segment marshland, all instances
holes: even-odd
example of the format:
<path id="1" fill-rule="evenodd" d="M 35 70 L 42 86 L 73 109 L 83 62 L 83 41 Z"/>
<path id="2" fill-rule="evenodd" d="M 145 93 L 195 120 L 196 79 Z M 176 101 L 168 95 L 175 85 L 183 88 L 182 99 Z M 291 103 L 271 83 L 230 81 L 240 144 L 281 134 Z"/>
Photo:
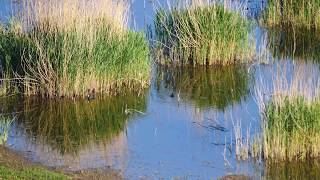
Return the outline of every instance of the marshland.
<path id="1" fill-rule="evenodd" d="M 2 0 L 0 6 L 0 179 L 319 179 L 320 175 L 320 66 L 319 62 L 320 56 L 320 0 L 287 0 L 189 0 L 185 1 L 167 0 L 152 1 L 102 0 L 47 0 L 18 1 Z"/>

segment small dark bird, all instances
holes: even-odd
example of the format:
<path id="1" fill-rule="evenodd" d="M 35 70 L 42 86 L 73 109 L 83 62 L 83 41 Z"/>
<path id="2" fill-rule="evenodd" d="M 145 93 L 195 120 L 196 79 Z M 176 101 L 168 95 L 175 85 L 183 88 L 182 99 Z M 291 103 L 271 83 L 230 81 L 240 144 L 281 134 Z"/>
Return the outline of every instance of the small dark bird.
<path id="1" fill-rule="evenodd" d="M 87 100 L 89 101 L 95 99 L 95 95 L 96 97 L 95 92 L 95 88 L 91 89 L 93 90 L 88 89 L 87 92 Z"/>
<path id="2" fill-rule="evenodd" d="M 171 93 L 170 97 L 173 98 L 174 97 L 174 93 Z"/>

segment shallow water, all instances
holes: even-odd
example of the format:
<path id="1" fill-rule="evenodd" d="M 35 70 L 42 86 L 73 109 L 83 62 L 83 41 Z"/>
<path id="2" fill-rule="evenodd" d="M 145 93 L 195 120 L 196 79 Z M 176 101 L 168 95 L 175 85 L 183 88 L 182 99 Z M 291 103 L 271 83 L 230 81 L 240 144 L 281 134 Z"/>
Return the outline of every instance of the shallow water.
<path id="1" fill-rule="evenodd" d="M 12 11 L 11 10 L 11 0 L 1 0 L 0 3 L 0 21 L 2 21 L 2 22 L 7 20 L 10 15 Z"/>
<path id="2" fill-rule="evenodd" d="M 100 98 L 90 101 L 43 101 L 34 98 L 24 99 L 17 97 L 0 100 L 0 113 L 14 113 L 17 118 L 11 129 L 7 144 L 10 149 L 19 152 L 30 160 L 51 167 L 56 167 L 71 171 L 87 169 L 106 169 L 111 168 L 119 171 L 127 179 L 214 179 L 230 174 L 243 174 L 258 179 L 285 179 L 289 178 L 300 179 L 319 179 L 320 166 L 316 163 L 266 164 L 260 160 L 237 161 L 235 154 L 235 126 L 240 126 L 244 140 L 248 136 L 253 137 L 260 129 L 260 115 L 255 92 L 258 87 L 262 88 L 267 95 L 272 87 L 272 79 L 280 72 L 290 78 L 298 67 L 314 76 L 320 75 L 318 64 L 311 60 L 319 59 L 315 49 L 303 54 L 299 51 L 292 51 L 291 33 L 287 31 L 273 31 L 257 27 L 254 32 L 258 51 L 261 56 L 262 62 L 244 66 L 217 67 L 208 69 L 199 68 L 189 69 L 153 67 L 151 87 L 139 95 L 126 91 L 115 97 Z M 136 22 L 132 21 L 132 27 L 136 29 L 144 29 L 148 23 L 152 22 L 154 4 L 149 1 L 142 1 L 136 0 L 132 5 Z M 295 43 L 294 47 L 306 47 L 308 43 L 312 46 L 312 38 L 300 34 L 301 41 Z M 253 1 L 252 7 L 254 11 L 249 11 L 248 16 L 257 17 L 261 11 L 257 10 L 262 1 Z M 303 56 L 309 53 L 313 56 Z"/>

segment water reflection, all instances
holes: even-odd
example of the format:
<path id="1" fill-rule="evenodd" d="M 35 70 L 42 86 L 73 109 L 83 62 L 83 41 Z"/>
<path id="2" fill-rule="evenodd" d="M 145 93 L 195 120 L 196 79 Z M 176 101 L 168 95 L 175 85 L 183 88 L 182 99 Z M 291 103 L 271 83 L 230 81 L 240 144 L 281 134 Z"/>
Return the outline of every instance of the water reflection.
<path id="1" fill-rule="evenodd" d="M 145 96 L 136 96 L 136 94 L 130 93 L 126 93 L 126 95 L 121 95 L 114 97 L 105 98 L 100 100 L 96 100 L 91 102 L 85 101 L 77 101 L 76 103 L 72 101 L 42 101 L 38 99 L 29 99 L 24 102 L 23 109 L 23 113 L 17 117 L 19 117 L 19 122 L 23 124 L 31 136 L 44 140 L 53 147 L 59 150 L 61 154 L 68 153 L 77 153 L 81 147 L 86 146 L 89 142 L 94 141 L 101 143 L 105 143 L 113 137 L 117 135 L 124 130 L 128 119 L 130 118 L 132 114 L 131 110 L 143 112 L 146 110 L 146 100 Z"/>
<path id="2" fill-rule="evenodd" d="M 49 100 L 45 101 L 37 98 L 29 98 L 22 101 L 18 97 L 14 100 L 7 100 L 3 103 L 2 112 L 16 112 L 17 119 L 15 122 L 15 127 L 11 134 L 10 144 L 14 146 L 13 148 L 19 150 L 23 149 L 32 153 L 30 158 L 34 160 L 50 166 L 67 166 L 75 170 L 80 169 L 99 167 L 104 166 L 104 163 L 98 161 L 109 161 L 116 157 L 125 162 L 123 155 L 126 148 L 126 135 L 125 130 L 128 120 L 146 111 L 147 103 L 146 94 L 139 95 L 126 91 L 122 94 L 117 96 L 98 99 L 91 101 L 82 100 L 75 102 L 71 100 Z"/>
<path id="3" fill-rule="evenodd" d="M 319 162 L 284 162 L 280 163 L 267 163 L 265 169 L 265 178 L 263 179 L 281 180 L 286 179 L 300 179 L 309 180 L 320 179 L 320 166 Z"/>
<path id="4" fill-rule="evenodd" d="M 213 107 L 219 110 L 225 110 L 229 106 L 238 103 L 247 96 L 249 88 L 249 75 L 244 67 L 235 65 L 226 67 L 220 66 L 207 68 L 203 67 L 196 68 L 178 67 L 173 68 L 165 67 L 158 67 L 156 85 L 158 90 L 164 88 L 168 90 L 172 96 L 176 95 L 180 99 L 187 102 L 190 101 L 194 103 L 198 107 L 202 109 Z"/>
<path id="5" fill-rule="evenodd" d="M 318 60 L 320 57 L 320 31 L 316 29 L 309 29 L 305 27 L 287 26 L 281 27 L 276 27 L 269 31 L 269 45 L 271 52 L 275 58 L 286 58 L 295 59 L 314 60 Z"/>

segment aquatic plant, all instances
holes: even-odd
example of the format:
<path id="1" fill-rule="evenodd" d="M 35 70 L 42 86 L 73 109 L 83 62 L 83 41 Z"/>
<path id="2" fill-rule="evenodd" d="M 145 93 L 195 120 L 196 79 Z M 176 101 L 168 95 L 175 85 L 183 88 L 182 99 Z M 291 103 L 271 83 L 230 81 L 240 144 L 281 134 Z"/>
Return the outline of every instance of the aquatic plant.
<path id="1" fill-rule="evenodd" d="M 282 161 L 286 160 L 290 161 L 297 160 L 302 160 L 318 158 L 320 154 L 319 146 L 320 142 L 320 98 L 319 100 L 320 80 L 318 76 L 320 70 L 311 63 L 307 65 L 301 64 L 294 65 L 292 69 L 292 76 L 288 76 L 287 72 L 283 72 L 283 68 L 279 68 L 279 72 L 275 74 L 273 80 L 271 88 L 263 87 L 258 88 L 260 92 L 257 96 L 262 118 L 262 131 L 263 153 L 264 158 L 271 161 Z"/>
<path id="2" fill-rule="evenodd" d="M 235 118 L 231 117 L 233 128 L 234 134 L 233 132 L 234 144 L 234 151 L 236 159 L 239 161 L 250 160 L 248 159 L 252 158 L 260 162 L 262 161 L 263 143 L 262 145 L 261 137 L 257 134 L 252 134 L 251 125 L 246 127 L 242 126 L 241 121 L 241 119 L 235 117 Z M 231 153 L 231 150 L 232 144 L 228 145 Z M 224 148 L 227 149 L 227 143 Z"/>
<path id="3" fill-rule="evenodd" d="M 264 150 L 266 158 L 285 160 L 297 160 L 311 158 L 317 158 L 320 154 L 319 146 L 320 142 L 320 101 L 316 101 L 309 104 L 306 101 L 303 97 L 289 100 L 287 97 L 282 100 L 281 105 L 274 102 L 270 102 L 267 107 L 266 112 L 266 117 L 267 121 L 265 125 L 265 145 Z"/>
<path id="4" fill-rule="evenodd" d="M 14 118 L 6 117 L 2 115 L 0 115 L 0 145 L 2 145 L 6 142 L 8 138 L 8 134 L 10 129 L 10 127 L 14 120 Z"/>
<path id="5" fill-rule="evenodd" d="M 234 65 L 228 66 L 218 66 L 210 68 L 199 67 L 197 68 L 189 68 L 183 67 L 175 68 L 162 66 L 158 66 L 156 83 L 157 89 L 165 87 L 169 91 L 168 94 L 172 93 L 179 98 L 181 102 L 191 102 L 201 109 L 205 109 L 213 107 L 220 110 L 225 110 L 229 106 L 238 103 L 245 98 L 248 93 L 249 87 L 249 81 L 250 77 L 245 67 Z"/>
<path id="6" fill-rule="evenodd" d="M 9 87 L 18 87 L 18 91 L 28 95 L 38 94 L 42 96 L 53 97 L 57 96 L 62 97 L 86 96 L 89 92 L 115 94 L 124 86 L 138 91 L 148 87 L 150 72 L 148 45 L 144 35 L 139 32 L 134 32 L 128 29 L 129 10 L 127 1 L 99 0 L 94 1 L 68 0 L 56 1 L 52 0 L 46 1 L 38 0 L 28 1 L 24 0 L 18 7 L 23 10 L 14 17 L 9 24 L 0 30 L 0 57 Z"/>
<path id="7" fill-rule="evenodd" d="M 239 13 L 235 11 L 232 11 L 218 4 L 209 4 L 205 1 L 199 0 L 201 1 L 192 1 L 191 5 L 184 2 L 178 3 L 175 7 L 168 11 L 160 8 L 156 13 L 155 22 L 155 33 L 156 47 L 155 54 L 157 62 L 161 64 L 190 65 L 206 65 L 223 64 L 221 65 L 233 64 L 237 62 L 248 62 L 252 60 L 254 49 L 253 42 L 249 39 L 250 28 L 250 22 Z"/>
<path id="8" fill-rule="evenodd" d="M 284 24 L 290 24 L 298 26 L 304 26 L 310 28 L 320 28 L 320 0 L 269 0 L 267 8 L 263 16 L 263 20 L 266 25 L 272 26 Z"/>

